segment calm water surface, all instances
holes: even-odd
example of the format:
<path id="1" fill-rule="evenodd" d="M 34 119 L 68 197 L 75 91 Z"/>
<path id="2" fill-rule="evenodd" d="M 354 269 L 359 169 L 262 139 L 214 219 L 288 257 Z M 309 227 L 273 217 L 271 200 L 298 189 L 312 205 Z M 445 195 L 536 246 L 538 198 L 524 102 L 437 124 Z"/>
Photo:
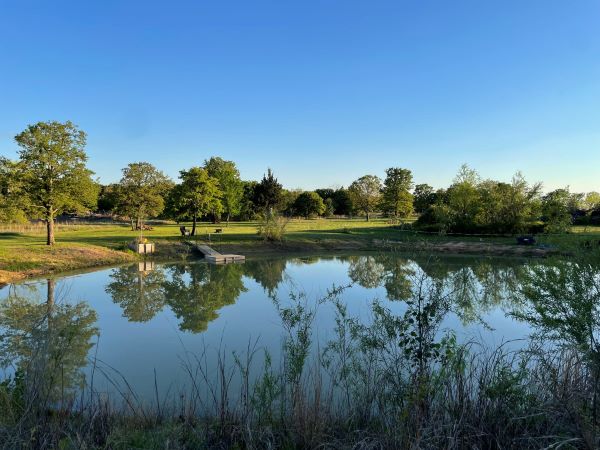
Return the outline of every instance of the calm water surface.
<path id="1" fill-rule="evenodd" d="M 504 259 L 452 257 L 439 259 L 415 258 L 389 253 L 383 254 L 250 259 L 244 264 L 216 266 L 199 261 L 118 267 L 94 272 L 9 286 L 0 290 L 1 322 L 0 360 L 4 377 L 15 373 L 21 361 L 56 345 L 69 352 L 68 370 L 72 370 L 72 376 L 63 375 L 67 380 L 93 382 L 95 391 L 112 394 L 126 383 L 141 398 L 170 395 L 185 390 L 189 379 L 186 361 L 204 358 L 209 371 L 216 370 L 216 353 L 244 355 L 249 346 L 261 354 L 268 349 L 276 365 L 282 342 L 283 329 L 278 305 L 300 302 L 317 311 L 313 325 L 315 348 L 331 340 L 336 321 L 332 302 L 321 301 L 334 286 L 345 286 L 339 297 L 347 306 L 350 315 L 365 323 L 371 321 L 373 301 L 377 301 L 401 316 L 407 308 L 406 299 L 414 298 L 415 290 L 424 284 L 440 283 L 451 298 L 437 332 L 453 331 L 461 342 L 474 341 L 496 346 L 508 341 L 526 339 L 529 332 L 527 325 L 512 318 L 510 313 L 516 306 L 513 298 L 521 276 L 529 265 L 542 262 Z"/>

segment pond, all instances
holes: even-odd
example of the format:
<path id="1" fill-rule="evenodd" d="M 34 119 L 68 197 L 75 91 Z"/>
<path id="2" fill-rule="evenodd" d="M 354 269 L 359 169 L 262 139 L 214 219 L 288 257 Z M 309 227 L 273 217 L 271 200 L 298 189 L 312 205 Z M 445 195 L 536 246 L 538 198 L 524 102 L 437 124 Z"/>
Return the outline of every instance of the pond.
<path id="1" fill-rule="evenodd" d="M 341 313 L 355 325 L 377 323 L 377 305 L 395 317 L 413 317 L 420 322 L 427 315 L 425 331 L 420 325 L 419 333 L 429 333 L 431 341 L 453 335 L 458 343 L 474 342 L 492 348 L 504 345 L 519 348 L 526 344 L 531 328 L 527 322 L 515 319 L 513 313 L 521 307 L 516 300 L 521 289 L 521 279 L 534 267 L 548 263 L 543 261 L 461 257 L 429 257 L 384 253 L 327 256 L 262 257 L 247 260 L 245 264 L 209 265 L 200 260 L 162 263 L 142 263 L 8 286 L 0 290 L 0 358 L 3 379 L 12 376 L 24 364 L 39 364 L 47 378 L 58 367 L 48 368 L 53 354 L 62 353 L 59 373 L 55 381 L 61 389 L 93 385 L 96 394 L 110 398 L 131 396 L 141 402 L 176 398 L 188 390 L 196 378 L 212 379 L 250 354 L 254 355 L 253 368 L 263 367 L 266 351 L 273 366 L 282 364 L 280 356 L 288 338 L 302 339 L 302 319 L 310 325 L 310 354 L 319 356 L 332 340 L 339 338 Z"/>

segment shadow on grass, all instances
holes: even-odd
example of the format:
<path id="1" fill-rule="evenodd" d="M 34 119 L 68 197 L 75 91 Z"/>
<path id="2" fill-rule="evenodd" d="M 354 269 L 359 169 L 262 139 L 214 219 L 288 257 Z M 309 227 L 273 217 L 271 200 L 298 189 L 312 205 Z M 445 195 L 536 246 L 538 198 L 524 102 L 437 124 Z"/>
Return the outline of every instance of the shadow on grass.
<path id="1" fill-rule="evenodd" d="M 13 232 L 0 232 L 0 240 L 6 240 L 18 237 L 21 237 L 22 235 L 21 233 Z"/>

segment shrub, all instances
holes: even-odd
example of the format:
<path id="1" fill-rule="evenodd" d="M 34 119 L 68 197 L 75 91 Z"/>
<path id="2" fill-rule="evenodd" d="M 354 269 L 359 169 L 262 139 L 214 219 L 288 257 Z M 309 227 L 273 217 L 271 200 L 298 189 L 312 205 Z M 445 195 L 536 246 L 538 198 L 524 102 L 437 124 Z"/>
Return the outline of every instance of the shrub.
<path id="1" fill-rule="evenodd" d="M 263 237 L 264 241 L 282 241 L 286 230 L 289 219 L 279 216 L 275 214 L 267 214 L 264 218 L 259 221 L 258 228 L 258 234 Z"/>

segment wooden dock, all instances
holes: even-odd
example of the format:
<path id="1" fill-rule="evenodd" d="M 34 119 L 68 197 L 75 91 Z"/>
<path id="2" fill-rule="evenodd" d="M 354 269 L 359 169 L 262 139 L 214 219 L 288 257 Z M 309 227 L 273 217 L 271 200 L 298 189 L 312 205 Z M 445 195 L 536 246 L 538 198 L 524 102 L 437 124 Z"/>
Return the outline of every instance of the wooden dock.
<path id="1" fill-rule="evenodd" d="M 200 244 L 194 244 L 195 249 L 204 255 L 204 259 L 208 262 L 215 264 L 219 264 L 240 263 L 245 261 L 245 256 L 241 255 L 229 254 L 222 254 L 216 251 L 210 247 L 206 245 Z"/>

